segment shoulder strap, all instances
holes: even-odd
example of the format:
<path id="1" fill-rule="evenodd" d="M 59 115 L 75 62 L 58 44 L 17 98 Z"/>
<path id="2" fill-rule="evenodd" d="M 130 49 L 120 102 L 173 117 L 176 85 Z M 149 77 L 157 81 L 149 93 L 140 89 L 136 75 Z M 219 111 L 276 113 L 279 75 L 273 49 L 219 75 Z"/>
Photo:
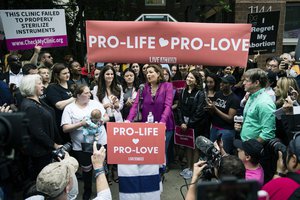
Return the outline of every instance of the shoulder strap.
<path id="1" fill-rule="evenodd" d="M 288 172 L 287 175 L 287 177 L 293 180 L 299 184 L 300 184 L 300 174 L 298 174 L 294 172 Z"/>
<path id="2" fill-rule="evenodd" d="M 184 88 L 181 93 L 182 97 L 183 100 L 183 96 L 184 94 L 185 88 Z"/>
<path id="3" fill-rule="evenodd" d="M 299 200 L 300 198 L 300 187 L 296 189 L 289 198 L 288 200 Z"/>

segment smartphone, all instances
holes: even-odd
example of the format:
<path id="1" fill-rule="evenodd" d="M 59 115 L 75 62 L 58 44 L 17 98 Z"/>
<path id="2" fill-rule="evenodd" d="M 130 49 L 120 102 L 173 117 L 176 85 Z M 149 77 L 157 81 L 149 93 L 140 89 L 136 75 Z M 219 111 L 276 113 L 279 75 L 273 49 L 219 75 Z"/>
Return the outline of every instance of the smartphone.
<path id="1" fill-rule="evenodd" d="M 207 93 L 204 89 L 204 94 L 206 103 L 208 103 L 208 100 Z"/>
<path id="2" fill-rule="evenodd" d="M 222 138 L 222 134 L 219 134 L 217 138 L 217 142 L 220 142 Z"/>
<path id="3" fill-rule="evenodd" d="M 293 90 L 296 90 L 291 86 L 289 86 L 288 93 L 289 96 L 293 96 L 292 95 Z"/>

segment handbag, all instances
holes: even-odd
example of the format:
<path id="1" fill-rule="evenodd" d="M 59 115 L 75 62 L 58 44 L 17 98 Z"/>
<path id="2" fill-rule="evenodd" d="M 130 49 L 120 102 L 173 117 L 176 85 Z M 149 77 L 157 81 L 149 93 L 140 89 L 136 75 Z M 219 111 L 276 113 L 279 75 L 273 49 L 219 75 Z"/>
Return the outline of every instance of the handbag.
<path id="1" fill-rule="evenodd" d="M 190 148 L 195 149 L 195 143 L 194 130 L 195 129 L 189 128 L 185 131 L 182 130 L 180 126 L 176 126 L 175 128 L 174 143 L 178 145 L 183 146 Z"/>

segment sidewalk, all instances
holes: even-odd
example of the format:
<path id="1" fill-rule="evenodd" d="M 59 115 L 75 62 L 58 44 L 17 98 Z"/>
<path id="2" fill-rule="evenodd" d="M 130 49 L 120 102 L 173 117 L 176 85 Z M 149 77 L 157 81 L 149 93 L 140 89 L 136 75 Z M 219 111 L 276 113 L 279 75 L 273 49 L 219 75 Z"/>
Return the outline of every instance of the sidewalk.
<path id="1" fill-rule="evenodd" d="M 163 184 L 163 191 L 161 196 L 161 200 L 181 200 L 183 199 L 180 192 L 180 189 L 182 185 L 186 185 L 184 179 L 178 174 L 182 171 L 181 170 L 180 166 L 176 166 L 176 168 L 170 169 L 168 173 L 165 174 L 165 180 Z M 119 196 L 118 192 L 119 192 L 118 184 L 114 182 L 113 183 L 110 187 L 112 194 L 113 200 L 119 200 Z M 80 180 L 78 181 L 79 185 L 79 194 L 76 199 L 80 199 L 82 198 L 83 190 L 83 182 Z M 93 192 L 92 197 L 93 199 L 96 195 L 95 184 L 93 182 Z M 185 186 L 182 190 L 185 197 L 187 190 Z M 186 182 L 190 183 L 190 179 Z"/>

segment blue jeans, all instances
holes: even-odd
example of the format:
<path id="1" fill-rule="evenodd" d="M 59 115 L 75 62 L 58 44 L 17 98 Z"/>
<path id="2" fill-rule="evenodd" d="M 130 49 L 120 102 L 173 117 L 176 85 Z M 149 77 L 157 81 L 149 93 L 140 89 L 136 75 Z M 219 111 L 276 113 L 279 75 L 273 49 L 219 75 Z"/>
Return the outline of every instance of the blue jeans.
<path id="1" fill-rule="evenodd" d="M 222 134 L 222 138 L 224 149 L 226 152 L 227 153 L 232 154 L 234 149 L 233 142 L 235 138 L 235 130 L 230 130 L 226 129 L 220 130 L 214 127 L 212 127 L 210 131 L 210 139 L 212 142 L 216 141 L 219 135 Z"/>
<path id="2" fill-rule="evenodd" d="M 167 156 L 168 147 L 174 133 L 174 131 L 172 130 L 168 130 L 170 131 L 166 131 L 165 144 L 165 151 L 166 159 L 166 163 L 168 163 Z"/>

